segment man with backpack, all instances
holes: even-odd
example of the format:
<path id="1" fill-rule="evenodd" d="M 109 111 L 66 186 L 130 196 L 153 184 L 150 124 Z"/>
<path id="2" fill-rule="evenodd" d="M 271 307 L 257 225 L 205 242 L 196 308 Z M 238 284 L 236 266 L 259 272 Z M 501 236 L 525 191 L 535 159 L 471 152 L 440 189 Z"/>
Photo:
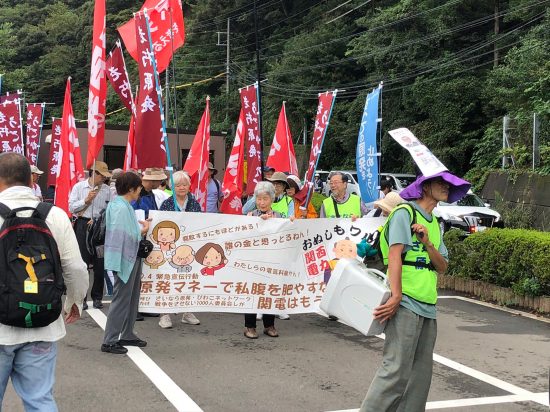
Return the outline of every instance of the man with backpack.
<path id="1" fill-rule="evenodd" d="M 57 349 L 56 342 L 66 335 L 62 309 L 67 324 L 76 321 L 80 316 L 89 281 L 86 266 L 81 257 L 75 235 L 65 212 L 50 204 L 39 202 L 32 191 L 31 168 L 25 157 L 15 153 L 2 153 L 0 157 L 0 371 L 0 410 L 9 378 L 23 402 L 25 410 L 42 411 L 56 411 L 57 407 L 53 395 Z M 66 297 L 63 309 L 61 298 L 66 286 Z"/>
<path id="2" fill-rule="evenodd" d="M 102 210 L 106 208 L 108 203 L 111 199 L 111 192 L 105 181 L 112 176 L 106 163 L 97 160 L 94 167 L 89 170 L 90 177 L 80 182 L 76 183 L 71 191 L 69 199 L 69 209 L 75 219 L 74 224 L 74 229 L 81 253 L 82 258 L 88 265 L 92 264 L 94 277 L 93 285 L 90 293 L 93 301 L 93 307 L 99 309 L 103 308 L 102 300 L 104 293 L 104 260 L 102 255 L 97 253 L 90 253 L 87 246 L 87 241 L 88 233 L 94 218 L 97 218 Z M 88 308 L 87 301 L 83 302 L 84 311 Z"/>
<path id="3" fill-rule="evenodd" d="M 431 382 L 433 354 L 437 331 L 436 318 L 437 274 L 446 272 L 448 255 L 437 220 L 432 212 L 439 201 L 455 202 L 465 195 L 470 187 L 469 183 L 447 172 L 442 172 L 430 177 L 422 176 L 400 193 L 402 198 L 411 202 L 397 206 L 391 213 L 380 234 L 380 245 L 391 289 L 391 296 L 387 302 L 374 310 L 374 319 L 386 323 L 383 362 L 378 370 L 360 409 L 361 412 L 379 412 L 400 410 L 410 412 L 424 411 Z"/>

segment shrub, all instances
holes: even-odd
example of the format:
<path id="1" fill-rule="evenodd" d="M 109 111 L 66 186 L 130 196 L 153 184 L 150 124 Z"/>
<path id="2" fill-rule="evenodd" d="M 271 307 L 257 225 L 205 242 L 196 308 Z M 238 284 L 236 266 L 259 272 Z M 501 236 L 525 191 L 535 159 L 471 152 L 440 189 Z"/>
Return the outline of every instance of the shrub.
<path id="1" fill-rule="evenodd" d="M 494 228 L 482 232 L 474 233 L 464 240 L 460 242 L 460 231 L 452 230 L 446 233 L 444 237 L 446 246 L 449 250 L 450 260 L 447 273 L 450 275 L 484 281 L 499 286 L 512 288 L 517 294 L 535 296 L 550 295 L 550 233 L 521 229 L 500 229 Z"/>
<path id="2" fill-rule="evenodd" d="M 324 199 L 326 199 L 327 198 L 323 195 L 316 192 L 313 192 L 312 199 L 311 197 L 311 202 L 315 209 L 318 214 L 319 214 L 320 208 Z"/>

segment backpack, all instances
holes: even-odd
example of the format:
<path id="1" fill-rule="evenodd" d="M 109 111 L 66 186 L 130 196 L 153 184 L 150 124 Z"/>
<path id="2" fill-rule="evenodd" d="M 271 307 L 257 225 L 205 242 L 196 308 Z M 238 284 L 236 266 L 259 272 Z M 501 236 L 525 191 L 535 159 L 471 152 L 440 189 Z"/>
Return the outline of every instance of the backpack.
<path id="1" fill-rule="evenodd" d="M 0 216 L 5 219 L 0 229 L 0 323 L 11 326 L 26 328 L 34 328 L 47 326 L 58 319 L 62 310 L 62 296 L 65 290 L 59 251 L 55 240 L 45 221 L 53 205 L 48 203 L 40 202 L 36 208 L 28 207 L 17 208 L 12 210 L 0 202 Z M 16 213 L 27 210 L 33 210 L 31 217 L 19 217 Z"/>
<path id="2" fill-rule="evenodd" d="M 381 236 L 386 236 L 386 232 L 389 225 L 390 218 L 388 218 L 385 223 L 372 233 L 369 234 L 365 240 L 367 247 L 376 251 L 376 253 L 366 254 L 363 261 L 367 267 L 377 269 L 384 272 L 388 266 L 384 264 L 383 255 L 380 246 L 380 242 Z M 403 203 L 397 206 L 407 209 L 407 210 L 411 216 L 411 237 L 413 234 L 412 225 L 417 223 L 416 210 L 413 206 L 407 203 Z M 405 252 L 402 255 L 402 263 L 405 263 Z"/>
<path id="3" fill-rule="evenodd" d="M 101 254 L 98 249 L 105 244 L 106 228 L 106 208 L 102 209 L 97 217 L 92 219 L 92 222 L 87 231 L 86 240 L 86 246 L 89 252 L 92 256 L 103 257 L 97 254 Z"/>

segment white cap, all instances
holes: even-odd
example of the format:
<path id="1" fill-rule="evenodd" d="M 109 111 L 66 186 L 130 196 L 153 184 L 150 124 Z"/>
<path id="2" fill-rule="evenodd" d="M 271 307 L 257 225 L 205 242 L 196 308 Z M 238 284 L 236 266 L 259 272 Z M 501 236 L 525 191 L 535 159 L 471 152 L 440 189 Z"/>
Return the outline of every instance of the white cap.
<path id="1" fill-rule="evenodd" d="M 33 165 L 31 165 L 31 173 L 34 173 L 40 175 L 44 173 L 43 171 L 39 170 L 37 166 Z"/>

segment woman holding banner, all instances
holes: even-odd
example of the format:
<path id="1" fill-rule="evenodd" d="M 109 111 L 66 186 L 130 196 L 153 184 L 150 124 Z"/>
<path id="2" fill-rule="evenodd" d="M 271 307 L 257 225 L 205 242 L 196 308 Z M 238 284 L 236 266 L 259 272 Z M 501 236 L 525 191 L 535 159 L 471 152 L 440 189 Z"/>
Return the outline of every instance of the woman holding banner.
<path id="1" fill-rule="evenodd" d="M 162 203 L 160 209 L 162 211 L 174 211 L 197 212 L 202 212 L 201 206 L 191 193 L 189 193 L 191 183 L 189 175 L 183 171 L 178 171 L 173 174 L 173 178 L 175 194 L 175 198 L 178 207 L 176 208 L 174 201 L 174 196 L 171 196 Z M 194 314 L 190 312 L 184 312 L 181 322 L 185 324 L 199 325 L 200 321 L 196 318 Z M 159 326 L 164 329 L 172 328 L 172 321 L 169 314 L 164 314 L 160 316 L 159 322 Z M 184 249 L 179 252 L 177 251 L 173 253 L 181 253 L 183 260 Z"/>

